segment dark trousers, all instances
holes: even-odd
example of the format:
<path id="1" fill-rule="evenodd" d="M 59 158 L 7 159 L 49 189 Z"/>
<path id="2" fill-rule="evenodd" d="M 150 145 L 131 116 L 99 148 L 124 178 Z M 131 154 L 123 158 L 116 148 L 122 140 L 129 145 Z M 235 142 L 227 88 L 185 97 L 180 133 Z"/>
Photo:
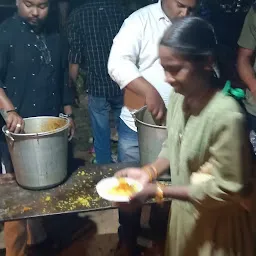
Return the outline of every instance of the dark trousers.
<path id="1" fill-rule="evenodd" d="M 0 171 L 2 175 L 2 165 L 3 163 L 6 173 L 10 173 L 13 172 L 13 168 L 9 151 L 7 143 L 4 139 L 0 141 Z"/>
<path id="2" fill-rule="evenodd" d="M 119 210 L 119 221 L 120 225 L 118 231 L 119 238 L 121 242 L 123 242 L 130 248 L 132 248 L 132 250 L 136 250 L 137 238 L 140 232 L 140 224 L 141 212 L 141 208 L 134 212 L 130 213 Z"/>

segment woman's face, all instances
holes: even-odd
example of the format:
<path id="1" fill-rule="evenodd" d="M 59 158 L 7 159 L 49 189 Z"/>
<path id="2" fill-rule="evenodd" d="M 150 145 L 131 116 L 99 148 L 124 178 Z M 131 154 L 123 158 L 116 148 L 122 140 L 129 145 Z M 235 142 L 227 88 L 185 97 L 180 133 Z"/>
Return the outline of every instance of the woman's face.
<path id="1" fill-rule="evenodd" d="M 187 60 L 181 55 L 171 49 L 171 48 L 161 45 L 159 49 L 160 60 L 163 67 L 165 71 L 166 77 L 166 82 L 170 84 L 174 88 L 175 92 L 179 93 L 185 96 L 189 96 L 198 92 L 202 89 L 202 87 L 207 85 L 204 82 L 205 76 L 209 74 L 209 69 L 211 69 L 209 63 L 195 62 Z"/>

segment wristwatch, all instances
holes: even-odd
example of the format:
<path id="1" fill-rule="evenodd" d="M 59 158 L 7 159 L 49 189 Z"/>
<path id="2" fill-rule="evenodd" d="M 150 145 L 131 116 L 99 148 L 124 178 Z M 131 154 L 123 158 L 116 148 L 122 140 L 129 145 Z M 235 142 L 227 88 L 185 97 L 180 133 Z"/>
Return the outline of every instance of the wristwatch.
<path id="1" fill-rule="evenodd" d="M 70 118 L 74 119 L 74 114 L 66 114 L 65 116 L 68 118 Z"/>
<path id="2" fill-rule="evenodd" d="M 75 119 L 74 118 L 74 114 L 73 113 L 71 114 L 62 114 L 62 113 L 58 116 L 62 117 Z"/>

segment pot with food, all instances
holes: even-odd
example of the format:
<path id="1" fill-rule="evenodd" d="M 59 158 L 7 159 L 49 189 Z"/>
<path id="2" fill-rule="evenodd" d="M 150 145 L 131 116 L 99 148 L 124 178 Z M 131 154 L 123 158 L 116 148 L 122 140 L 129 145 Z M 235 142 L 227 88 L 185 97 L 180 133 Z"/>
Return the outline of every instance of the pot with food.
<path id="1" fill-rule="evenodd" d="M 9 132 L 5 125 L 2 129 L 5 135 L 11 156 L 16 178 L 18 184 L 25 188 L 38 190 L 53 187 L 61 183 L 66 178 L 67 174 L 68 139 L 69 119 L 64 117 L 55 117 L 44 116 L 40 117 L 24 118 L 25 125 L 24 132 L 19 134 Z"/>

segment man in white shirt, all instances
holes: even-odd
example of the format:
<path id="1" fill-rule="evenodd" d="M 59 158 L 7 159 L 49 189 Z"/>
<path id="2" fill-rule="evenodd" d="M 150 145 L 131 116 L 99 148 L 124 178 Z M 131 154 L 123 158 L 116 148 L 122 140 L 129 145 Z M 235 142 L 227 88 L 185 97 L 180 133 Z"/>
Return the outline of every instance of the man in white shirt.
<path id="1" fill-rule="evenodd" d="M 172 89 L 165 81 L 165 77 L 163 69 L 159 61 L 158 52 L 158 44 L 160 39 L 167 27 L 171 25 L 171 19 L 188 15 L 193 11 L 196 4 L 196 0 L 162 0 L 155 4 L 149 5 L 133 13 L 130 17 L 125 20 L 122 27 L 114 40 L 109 58 L 108 67 L 109 74 L 115 82 L 117 82 L 121 89 L 125 88 L 126 94 L 134 93 L 134 97 L 129 97 L 135 101 L 136 94 L 143 99 L 140 104 L 134 104 L 139 106 L 147 105 L 149 109 L 158 120 L 164 115 L 165 109 Z M 137 135 L 137 130 L 131 112 L 134 108 L 129 106 L 133 104 L 125 100 L 125 104 L 120 115 L 121 121 L 119 132 L 119 161 L 124 162 L 139 162 L 139 155 Z"/>
<path id="2" fill-rule="evenodd" d="M 196 6 L 197 0 L 159 0 L 158 3 L 149 5 L 135 12 L 127 18 L 113 42 L 108 64 L 108 71 L 113 80 L 119 85 L 121 89 L 125 89 L 125 104 L 120 115 L 118 155 L 120 162 L 139 162 L 139 153 L 137 131 L 131 112 L 145 105 L 157 119 L 161 119 L 165 112 L 165 106 L 167 106 L 170 93 L 172 89 L 169 84 L 165 83 L 165 75 L 159 60 L 158 51 L 158 45 L 161 38 L 167 27 L 172 24 L 172 19 L 179 17 L 183 17 L 191 14 Z M 122 226 L 120 230 L 120 234 L 125 236 L 124 240 L 131 240 L 123 242 L 128 242 L 127 247 L 132 248 L 136 239 L 139 227 L 140 217 L 140 211 L 130 216 L 123 213 L 119 215 L 119 220 Z M 136 255 L 133 251 L 131 255 Z"/>

